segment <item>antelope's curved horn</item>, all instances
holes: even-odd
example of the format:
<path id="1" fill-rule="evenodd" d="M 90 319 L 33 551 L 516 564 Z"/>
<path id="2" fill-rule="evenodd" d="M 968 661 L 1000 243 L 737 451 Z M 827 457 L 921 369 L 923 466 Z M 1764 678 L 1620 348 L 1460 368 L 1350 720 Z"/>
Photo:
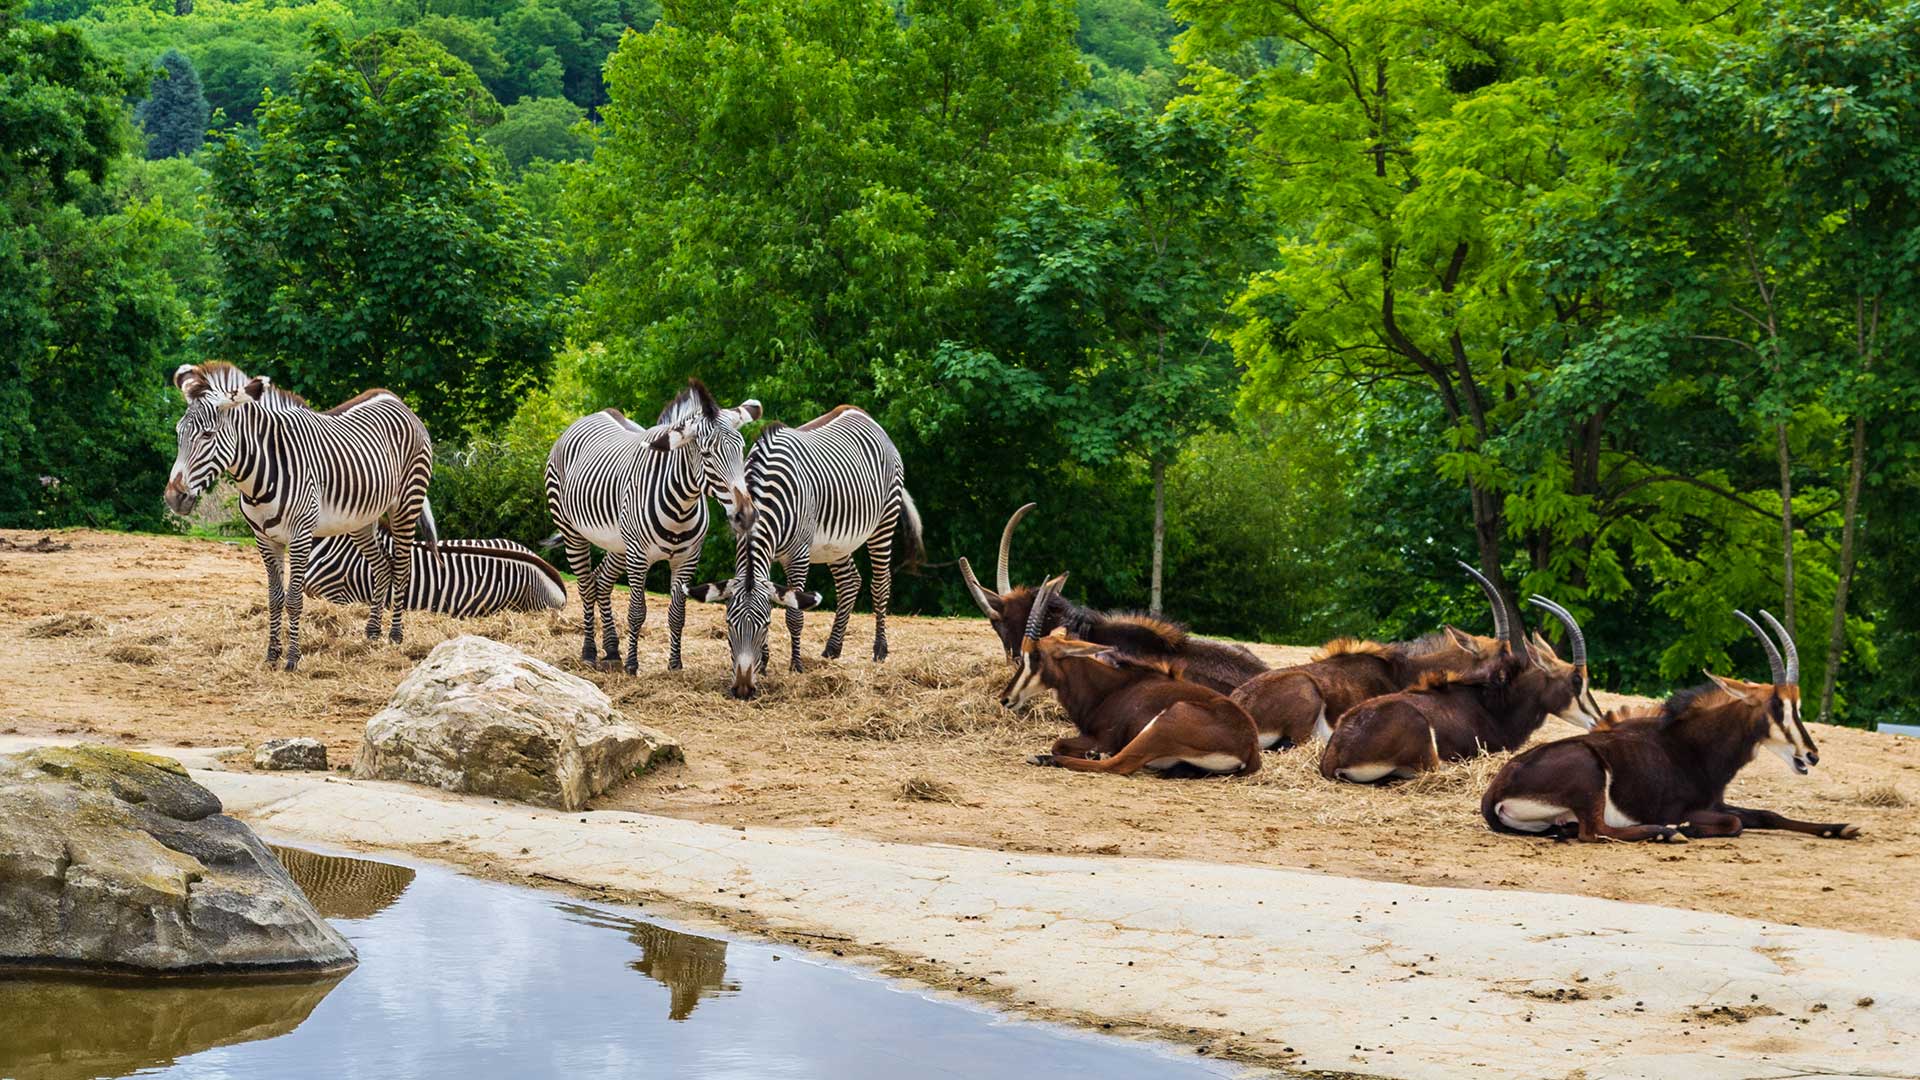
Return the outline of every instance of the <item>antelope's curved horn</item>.
<path id="1" fill-rule="evenodd" d="M 963 556 L 957 560 L 960 572 L 972 598 L 984 615 L 993 620 L 998 620 L 1000 613 L 994 607 L 987 593 L 977 580 L 971 569 L 969 561 Z"/>
<path id="2" fill-rule="evenodd" d="M 1779 651 L 1774 642 L 1757 622 L 1742 611 L 1737 610 L 1733 613 L 1745 623 L 1759 640 L 1766 654 L 1770 667 L 1772 681 L 1777 685 L 1788 685 L 1786 668 Z"/>
<path id="3" fill-rule="evenodd" d="M 1056 595 L 1066 580 L 1068 575 L 1064 573 L 1045 582 L 1035 595 L 1033 606 L 1029 614 L 1025 630 L 1026 638 L 1037 640 L 1042 636 L 1047 609 L 1053 596 Z"/>
<path id="4" fill-rule="evenodd" d="M 1476 569 L 1462 560 L 1456 560 L 1459 566 L 1478 582 L 1486 595 L 1491 606 L 1495 627 L 1495 636 L 1501 640 L 1513 645 L 1512 628 L 1502 595 L 1492 582 Z M 1524 643 L 1518 647 L 1524 651 Z"/>
<path id="5" fill-rule="evenodd" d="M 1029 502 L 1019 508 L 1011 515 L 1004 528 L 999 547 L 996 578 L 996 590 L 1003 596 L 1012 591 L 1009 572 L 1012 537 L 1017 526 L 1026 515 L 1037 507 L 1037 503 Z"/>
<path id="6" fill-rule="evenodd" d="M 1574 617 L 1563 607 L 1543 596 L 1537 594 L 1530 597 L 1530 602 L 1555 616 L 1567 629 L 1571 646 L 1571 663 L 1577 668 L 1585 670 L 1587 663 L 1587 650 L 1583 633 Z"/>
<path id="7" fill-rule="evenodd" d="M 1798 685 L 1800 676 L 1800 667 L 1796 644 L 1792 637 L 1786 630 L 1770 613 L 1763 609 L 1759 613 L 1762 619 L 1773 631 L 1785 655 L 1785 677 L 1787 685 Z"/>

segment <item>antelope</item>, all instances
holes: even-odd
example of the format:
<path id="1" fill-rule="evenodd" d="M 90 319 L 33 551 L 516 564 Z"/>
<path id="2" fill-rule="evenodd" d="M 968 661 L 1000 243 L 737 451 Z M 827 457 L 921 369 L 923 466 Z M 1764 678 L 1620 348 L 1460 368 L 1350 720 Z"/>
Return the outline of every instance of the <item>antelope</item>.
<path id="1" fill-rule="evenodd" d="M 966 557 L 958 559 L 959 570 L 974 602 L 989 620 L 1010 662 L 1018 663 L 1030 614 L 1040 611 L 1042 633 L 1064 626 L 1071 638 L 1108 646 L 1133 655 L 1179 662 L 1186 679 L 1224 694 L 1269 668 L 1245 646 L 1194 636 L 1175 624 L 1151 616 L 1104 613 L 1076 605 L 1053 593 L 1045 604 L 1036 604 L 1036 592 L 1028 587 L 1014 587 L 1010 582 L 1009 568 L 1012 536 L 1020 521 L 1038 505 L 1030 502 L 1015 510 L 1004 527 L 999 548 L 995 592 L 988 592 L 977 580 Z"/>
<path id="2" fill-rule="evenodd" d="M 1800 717 L 1799 661 L 1793 640 L 1767 611 L 1759 614 L 1779 637 L 1786 659 L 1772 640 L 1745 612 L 1735 612 L 1761 642 L 1771 667 L 1771 683 L 1751 683 L 1706 673 L 1710 683 L 1676 694 L 1663 705 L 1657 720 L 1639 719 L 1531 749 L 1504 764 L 1482 798 L 1482 815 L 1493 832 L 1566 838 L 1569 832 L 1582 841 L 1680 841 L 1690 837 L 1737 836 L 1746 829 L 1781 829 L 1827 838 L 1853 839 L 1861 831 L 1852 824 L 1802 822 L 1768 811 L 1729 806 L 1724 791 L 1734 776 L 1764 749 L 1774 752 L 1802 777 L 1818 762 L 1818 752 Z"/>
<path id="3" fill-rule="evenodd" d="M 1184 678 L 1178 658 L 1138 656 L 1104 644 L 1071 638 L 1064 626 L 1042 634 L 1047 599 L 1065 582 L 1064 574 L 1042 585 L 1023 630 L 1019 666 L 1001 693 L 1002 705 L 1021 710 L 1043 689 L 1052 689 L 1079 733 L 1056 740 L 1049 753 L 1028 758 L 1029 764 L 1126 775 L 1142 770 L 1248 775 L 1259 770 L 1261 753 L 1252 719 L 1226 696 Z"/>
<path id="4" fill-rule="evenodd" d="M 1507 609 L 1489 582 L 1483 584 L 1495 601 L 1500 649 L 1490 658 L 1466 672 L 1433 672 L 1408 690 L 1368 700 L 1350 710 L 1339 721 L 1321 754 L 1320 771 L 1325 778 L 1364 783 L 1411 776 L 1440 767 L 1440 762 L 1511 750 L 1523 745 L 1551 714 L 1590 731 L 1602 715 L 1590 692 L 1585 638 L 1570 612 L 1538 594 L 1529 601 L 1556 617 L 1567 628 L 1572 650 L 1571 662 L 1560 660 L 1541 638 L 1529 645 L 1520 630 L 1518 612 Z"/>
<path id="5" fill-rule="evenodd" d="M 1285 748 L 1331 736 L 1333 723 L 1364 700 L 1408 689 L 1430 675 L 1463 672 L 1495 654 L 1499 639 L 1475 636 L 1446 625 L 1439 631 L 1409 642 L 1383 643 L 1343 638 L 1328 643 L 1310 663 L 1258 674 L 1233 691 L 1232 697 L 1259 723 L 1266 748 Z M 1502 617 L 1502 602 L 1492 584 L 1466 563 L 1459 564 L 1489 592 L 1497 625 Z"/>

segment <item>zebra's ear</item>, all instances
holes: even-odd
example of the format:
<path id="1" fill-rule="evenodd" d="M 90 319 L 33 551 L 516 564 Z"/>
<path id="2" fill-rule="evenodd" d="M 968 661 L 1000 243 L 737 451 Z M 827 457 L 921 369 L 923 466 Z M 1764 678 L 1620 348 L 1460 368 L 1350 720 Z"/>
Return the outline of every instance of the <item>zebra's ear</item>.
<path id="1" fill-rule="evenodd" d="M 267 392 L 273 386 L 270 377 L 264 376 L 256 376 L 247 383 L 238 394 L 233 395 L 226 404 L 229 407 L 249 402 L 258 402 L 262 400 Z"/>
<path id="2" fill-rule="evenodd" d="M 763 414 L 761 403 L 756 399 L 747 399 L 734 409 L 727 411 L 725 415 L 728 422 L 736 428 L 759 420 Z"/>
<path id="3" fill-rule="evenodd" d="M 188 375 L 195 371 L 195 365 L 183 363 L 177 367 L 172 376 L 172 383 L 178 389 L 183 389 L 184 381 Z"/>
<path id="4" fill-rule="evenodd" d="M 822 599 L 822 594 L 803 590 L 796 587 L 782 588 L 775 599 L 782 605 L 795 610 L 811 610 L 817 607 Z"/>
<path id="5" fill-rule="evenodd" d="M 730 580 L 725 582 L 712 582 L 695 584 L 688 589 L 686 595 L 695 600 L 708 603 L 723 602 L 731 596 L 734 583 Z"/>
<path id="6" fill-rule="evenodd" d="M 687 430 L 687 422 L 683 421 L 670 427 L 650 442 L 651 449 L 657 452 L 665 452 L 678 449 L 686 444 L 691 437 Z"/>

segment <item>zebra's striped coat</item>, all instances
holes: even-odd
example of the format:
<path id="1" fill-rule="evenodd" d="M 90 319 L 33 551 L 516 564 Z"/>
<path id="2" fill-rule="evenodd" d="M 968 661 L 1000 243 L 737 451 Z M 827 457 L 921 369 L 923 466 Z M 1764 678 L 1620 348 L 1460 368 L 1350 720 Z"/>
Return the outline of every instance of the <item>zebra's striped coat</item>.
<path id="1" fill-rule="evenodd" d="M 566 588 L 560 572 L 527 547 L 506 540 L 484 539 L 476 540 L 440 540 L 435 552 L 416 541 L 407 608 L 464 618 L 487 615 L 502 611 L 556 610 L 565 606 Z M 338 603 L 372 603 L 378 588 L 379 568 L 367 559 L 350 537 L 321 537 L 315 543 L 305 592 Z M 392 539 L 383 530 L 378 538 L 384 554 L 391 555 Z"/>
<path id="2" fill-rule="evenodd" d="M 548 506 L 579 584 L 583 613 L 583 662 L 596 664 L 595 613 L 600 615 L 606 668 L 620 664 L 619 636 L 611 604 L 612 586 L 623 572 L 630 587 L 626 672 L 638 672 L 637 640 L 646 618 L 644 582 L 652 563 L 669 562 L 669 669 L 681 668 L 686 588 L 691 581 L 708 525 L 707 495 L 721 499 L 738 529 L 744 525 L 748 511 L 740 427 L 760 417 L 760 403 L 751 399 L 732 409 L 721 409 L 699 380 L 689 380 L 688 388 L 666 406 L 655 425 L 644 429 L 613 408 L 579 419 L 563 433 L 550 453 L 545 475 Z M 596 569 L 591 562 L 594 546 L 609 552 Z"/>
<path id="3" fill-rule="evenodd" d="M 299 623 L 314 538 L 349 534 L 369 559 L 389 568 L 377 592 L 392 603 L 391 641 L 401 641 L 416 528 L 431 545 L 435 535 L 426 493 L 432 470 L 432 442 L 419 418 L 391 391 L 371 390 L 325 412 L 312 410 L 300 396 L 276 389 L 266 377 L 249 378 L 235 391 L 230 384 L 245 376 L 227 364 L 183 365 L 174 376 L 188 406 L 176 427 L 178 453 L 164 494 L 169 507 L 184 513 L 224 474 L 233 478 L 268 574 L 269 612 L 268 663 L 281 659 L 280 626 L 283 610 L 287 620 L 286 670 L 295 670 L 299 657 Z M 390 565 L 382 556 L 374 530 L 384 520 L 397 540 Z M 379 636 L 384 604 L 373 604 L 366 630 L 370 640 Z"/>
<path id="4" fill-rule="evenodd" d="M 873 578 L 872 599 L 875 618 L 874 660 L 887 657 L 886 620 L 890 598 L 893 537 L 903 515 L 910 544 L 917 549 L 921 531 L 919 515 L 905 486 L 903 460 L 883 428 L 864 411 L 846 404 L 798 428 L 771 424 L 747 456 L 747 487 L 755 510 L 752 525 L 736 545 L 736 570 L 733 579 L 696 586 L 691 595 L 707 602 L 725 602 L 736 697 L 752 697 L 767 661 L 769 624 L 774 603 L 784 606 L 791 640 L 790 668 L 801 671 L 800 641 L 805 611 L 819 604 L 820 594 L 805 591 L 806 577 L 813 562 L 827 563 L 836 582 L 836 615 L 822 658 L 838 658 L 862 582 L 852 555 L 865 545 Z M 783 567 L 787 585 L 776 589 L 769 575 L 774 563 Z"/>

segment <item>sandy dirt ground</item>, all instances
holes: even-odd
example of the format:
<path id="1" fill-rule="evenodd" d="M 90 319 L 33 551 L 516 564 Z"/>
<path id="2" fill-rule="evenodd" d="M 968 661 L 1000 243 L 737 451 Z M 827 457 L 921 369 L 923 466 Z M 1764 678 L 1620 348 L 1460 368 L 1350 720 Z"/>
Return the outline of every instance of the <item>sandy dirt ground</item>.
<path id="1" fill-rule="evenodd" d="M 79 532 L 55 534 L 65 551 L 20 550 L 40 534 L 0 534 L 0 709 L 0 733 L 181 746 L 235 745 L 288 734 L 323 738 L 336 762 L 351 761 L 366 720 L 431 645 L 463 631 L 501 639 L 594 680 L 636 718 L 669 730 L 683 742 L 689 762 L 623 786 L 595 805 L 740 827 L 827 827 L 856 837 L 1042 854 L 1143 856 L 1314 870 L 1382 881 L 1491 890 L 1524 889 L 1648 903 L 1810 926 L 1920 939 L 1920 833 L 1911 820 L 1920 789 L 1920 741 L 1816 725 L 1822 763 L 1811 778 L 1796 778 L 1769 756 L 1735 780 L 1730 799 L 1808 819 L 1859 823 L 1865 832 L 1853 843 L 1766 832 L 1676 846 L 1563 844 L 1490 834 L 1478 817 L 1478 798 L 1498 759 L 1467 763 L 1395 788 L 1365 789 L 1323 781 L 1302 752 L 1270 754 L 1256 776 L 1203 782 L 1083 776 L 1023 764 L 1064 727 L 1054 711 L 1014 717 L 996 703 L 1006 664 L 982 620 L 895 617 L 890 662 L 870 664 L 871 617 L 856 615 L 844 661 L 817 661 L 830 618 L 807 619 L 804 675 L 776 665 L 762 698 L 741 704 L 722 695 L 728 660 L 717 609 L 692 605 L 684 673 L 665 672 L 664 599 L 651 596 L 638 678 L 588 671 L 579 664 L 578 603 L 561 613 L 466 620 L 411 615 L 406 645 L 367 645 L 359 635 L 365 611 L 309 601 L 302 671 L 292 675 L 264 668 L 264 574 L 253 550 L 220 542 Z M 1260 646 L 1274 663 L 1305 659 L 1309 649 Z M 775 657 L 785 652 L 784 628 L 774 629 Z M 1540 738 L 1573 732 L 1553 721 Z"/>

